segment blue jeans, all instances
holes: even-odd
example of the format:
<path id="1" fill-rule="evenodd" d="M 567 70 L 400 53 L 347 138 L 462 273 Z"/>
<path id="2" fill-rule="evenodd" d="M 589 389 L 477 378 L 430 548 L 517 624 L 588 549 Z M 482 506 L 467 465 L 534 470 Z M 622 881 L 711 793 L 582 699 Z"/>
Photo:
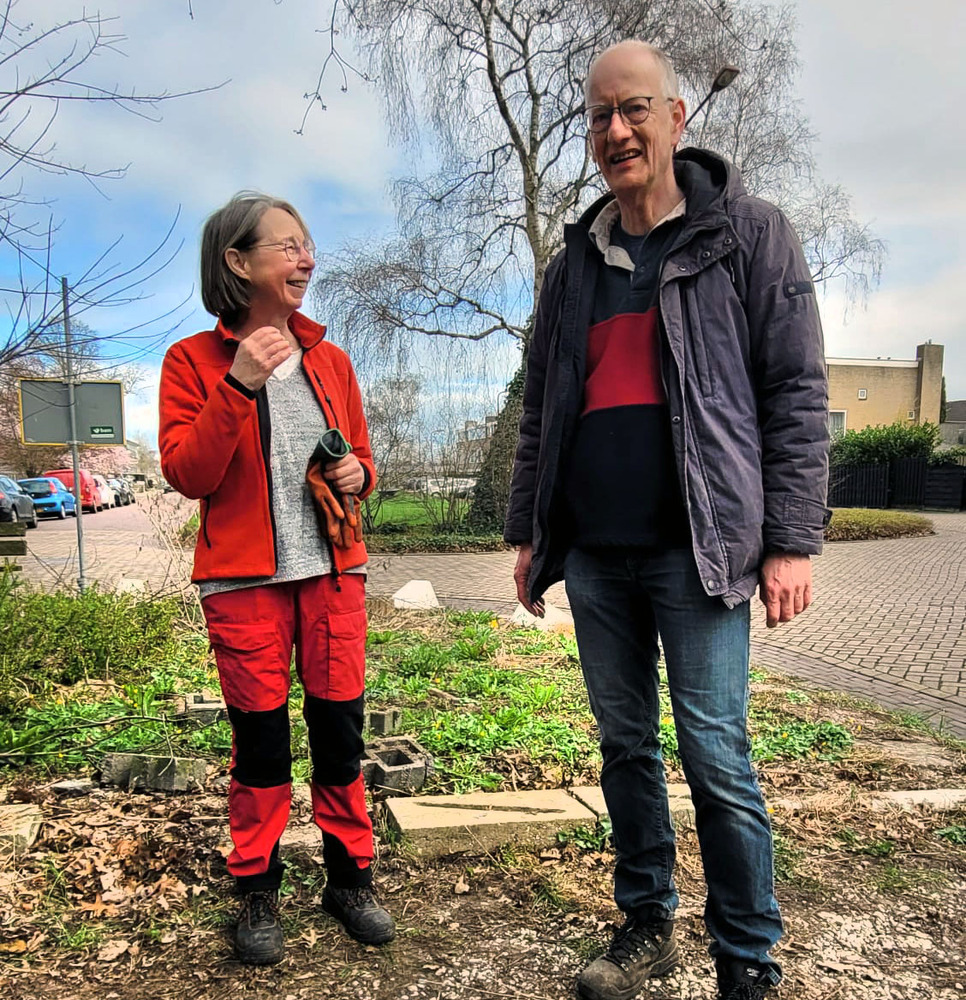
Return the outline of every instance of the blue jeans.
<path id="1" fill-rule="evenodd" d="M 584 677 L 600 732 L 603 761 L 601 783 L 612 824 L 616 853 L 615 898 L 620 910 L 646 920 L 670 919 L 678 902 L 673 876 L 675 846 L 659 740 L 658 636 L 663 647 L 680 754 L 693 801 L 707 887 L 705 922 L 712 939 L 711 956 L 752 962 L 768 969 L 777 983 L 782 971 L 768 953 L 782 934 L 782 923 L 773 889 L 773 841 L 767 813 L 751 762 L 747 728 L 750 612 L 748 601 L 733 609 L 705 594 L 690 550 L 659 552 L 573 549 L 566 558 L 565 575 Z"/>

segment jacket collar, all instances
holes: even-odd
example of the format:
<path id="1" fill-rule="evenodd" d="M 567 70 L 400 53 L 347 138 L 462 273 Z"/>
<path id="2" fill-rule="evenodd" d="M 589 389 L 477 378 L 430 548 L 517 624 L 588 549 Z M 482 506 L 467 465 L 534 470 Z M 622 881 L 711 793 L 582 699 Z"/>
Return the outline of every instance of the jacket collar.
<path id="1" fill-rule="evenodd" d="M 713 152 L 693 147 L 688 147 L 674 154 L 674 171 L 679 186 L 684 193 L 687 206 L 686 225 L 707 214 L 721 215 L 726 212 L 728 203 L 734 198 L 746 193 L 740 174 L 731 163 Z M 579 219 L 579 224 L 592 231 L 595 222 L 607 212 L 610 204 L 616 202 L 613 194 L 608 192 L 591 204 Z"/>
<path id="2" fill-rule="evenodd" d="M 325 337 L 326 329 L 325 325 L 319 324 L 298 312 L 294 312 L 289 319 L 289 328 L 299 342 L 304 351 L 316 346 Z M 239 339 L 236 334 L 225 325 L 219 317 L 215 329 L 225 343 L 237 343 Z"/>

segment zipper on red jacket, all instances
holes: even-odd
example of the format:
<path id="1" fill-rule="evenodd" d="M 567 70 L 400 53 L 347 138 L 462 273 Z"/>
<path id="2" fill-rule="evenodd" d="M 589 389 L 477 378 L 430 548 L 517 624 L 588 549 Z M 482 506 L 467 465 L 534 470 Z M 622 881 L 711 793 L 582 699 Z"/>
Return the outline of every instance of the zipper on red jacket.
<path id="1" fill-rule="evenodd" d="M 210 507 L 210 501 L 211 493 L 202 498 L 203 504 L 203 513 L 201 525 L 202 536 L 206 544 L 208 549 L 212 548 L 207 528 L 208 518 Z"/>
<path id="2" fill-rule="evenodd" d="M 264 385 L 256 394 L 255 398 L 259 435 L 267 486 L 269 514 L 272 532 L 275 572 L 277 572 L 278 562 L 277 528 L 274 510 L 274 494 L 271 467 L 271 428 L 267 389 Z"/>
<path id="3" fill-rule="evenodd" d="M 335 428 L 341 430 L 337 415 L 332 402 L 318 373 L 313 369 L 312 375 L 318 385 L 323 397 L 329 408 Z"/>

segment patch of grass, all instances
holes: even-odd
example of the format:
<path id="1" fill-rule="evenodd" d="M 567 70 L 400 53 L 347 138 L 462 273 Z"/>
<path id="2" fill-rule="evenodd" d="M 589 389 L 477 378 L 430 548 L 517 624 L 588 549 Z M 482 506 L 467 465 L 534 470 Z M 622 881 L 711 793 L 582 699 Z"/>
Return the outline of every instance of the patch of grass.
<path id="1" fill-rule="evenodd" d="M 829 541 L 843 541 L 881 539 L 928 535 L 934 533 L 933 523 L 927 518 L 920 515 L 894 510 L 878 510 L 855 508 L 839 508 L 834 510 L 832 518 L 825 531 L 825 538 Z"/>
<path id="2" fill-rule="evenodd" d="M 612 833 L 612 826 L 609 816 L 595 822 L 594 826 L 581 825 L 569 831 L 560 831 L 557 835 L 558 842 L 562 845 L 571 845 L 581 850 L 592 851 L 602 851 L 607 845 Z"/>
<path id="3" fill-rule="evenodd" d="M 836 761 L 847 755 L 853 745 L 853 735 L 844 727 L 836 723 L 824 721 L 815 723 L 792 717 L 777 716 L 772 712 L 766 712 L 759 716 L 752 715 L 752 757 L 758 761 L 788 760 L 810 757 L 825 761 Z"/>
<path id="4" fill-rule="evenodd" d="M 785 836 L 775 832 L 774 837 L 774 872 L 775 880 L 779 882 L 793 882 L 798 881 L 798 868 L 806 853 L 792 844 Z"/>
<path id="5" fill-rule="evenodd" d="M 966 825 L 955 824 L 943 828 L 937 829 L 935 835 L 953 844 L 961 846 L 966 846 Z"/>
<path id="6" fill-rule="evenodd" d="M 890 863 L 874 872 L 871 883 L 880 891 L 884 893 L 899 895 L 907 893 L 918 888 L 934 888 L 946 884 L 947 880 L 942 872 L 931 869 L 914 868 L 907 864 Z"/>

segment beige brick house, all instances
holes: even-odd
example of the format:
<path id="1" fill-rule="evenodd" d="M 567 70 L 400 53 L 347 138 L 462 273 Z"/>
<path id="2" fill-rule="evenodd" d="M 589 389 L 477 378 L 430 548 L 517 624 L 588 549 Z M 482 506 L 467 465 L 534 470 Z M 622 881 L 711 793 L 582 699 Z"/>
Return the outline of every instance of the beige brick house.
<path id="1" fill-rule="evenodd" d="M 832 435 L 882 424 L 887 425 L 899 420 L 919 424 L 927 422 L 939 424 L 942 386 L 943 346 L 927 342 L 916 347 L 916 360 L 827 358 L 829 386 L 829 418 Z"/>

